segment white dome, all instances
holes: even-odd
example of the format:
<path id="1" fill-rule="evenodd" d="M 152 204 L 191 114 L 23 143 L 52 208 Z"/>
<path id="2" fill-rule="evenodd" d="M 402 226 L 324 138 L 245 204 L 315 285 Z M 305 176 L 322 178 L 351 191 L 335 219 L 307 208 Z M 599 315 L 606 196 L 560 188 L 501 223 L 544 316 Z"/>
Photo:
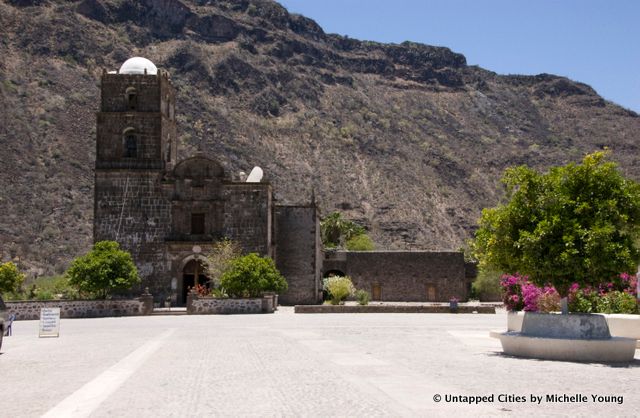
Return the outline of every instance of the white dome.
<path id="1" fill-rule="evenodd" d="M 157 75 L 157 67 L 149 60 L 145 58 L 141 57 L 134 57 L 129 59 L 123 63 L 119 70 L 119 74 L 144 74 L 146 69 L 148 75 Z"/>

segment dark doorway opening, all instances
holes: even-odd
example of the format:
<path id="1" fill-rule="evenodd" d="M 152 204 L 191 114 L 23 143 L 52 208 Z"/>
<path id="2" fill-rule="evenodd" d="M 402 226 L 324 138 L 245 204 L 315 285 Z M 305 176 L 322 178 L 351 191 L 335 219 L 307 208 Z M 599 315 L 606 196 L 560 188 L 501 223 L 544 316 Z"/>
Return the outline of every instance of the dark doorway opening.
<path id="1" fill-rule="evenodd" d="M 181 302 L 183 306 L 186 305 L 187 296 L 191 289 L 198 285 L 203 286 L 208 289 L 210 288 L 210 281 L 206 274 L 205 266 L 200 260 L 190 260 L 185 266 L 183 270 L 182 293 Z"/>
<path id="2" fill-rule="evenodd" d="M 372 300 L 375 301 L 381 301 L 382 299 L 382 287 L 379 283 L 374 283 L 372 286 Z"/>

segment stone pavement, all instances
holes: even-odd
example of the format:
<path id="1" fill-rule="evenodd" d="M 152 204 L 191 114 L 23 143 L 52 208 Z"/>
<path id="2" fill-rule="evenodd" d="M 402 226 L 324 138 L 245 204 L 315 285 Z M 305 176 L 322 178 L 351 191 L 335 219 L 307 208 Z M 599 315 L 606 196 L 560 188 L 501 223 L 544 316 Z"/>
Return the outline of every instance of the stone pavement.
<path id="1" fill-rule="evenodd" d="M 506 315 L 398 314 L 343 314 L 295 315 L 289 307 L 270 315 L 202 316 L 164 316 L 62 320 L 60 338 L 38 339 L 36 321 L 14 322 L 14 336 L 5 338 L 0 361 L 0 417 L 73 416 L 116 417 L 303 416 L 521 416 L 637 416 L 640 405 L 640 351 L 636 351 L 636 361 L 626 366 L 556 362 L 503 357 L 497 340 L 489 338 L 489 330 L 506 328 Z M 489 397 L 479 404 L 465 404 L 475 395 Z M 540 404 L 531 397 L 542 397 Z"/>

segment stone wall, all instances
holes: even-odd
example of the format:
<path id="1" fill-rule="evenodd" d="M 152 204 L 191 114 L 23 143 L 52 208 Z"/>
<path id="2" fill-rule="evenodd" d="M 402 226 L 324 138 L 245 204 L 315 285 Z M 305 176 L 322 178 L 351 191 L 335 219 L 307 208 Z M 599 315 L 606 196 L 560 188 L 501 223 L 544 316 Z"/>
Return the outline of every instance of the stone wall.
<path id="1" fill-rule="evenodd" d="M 188 295 L 187 304 L 187 314 L 249 314 L 272 313 L 274 310 L 274 296 L 267 296 L 260 298 L 244 298 L 240 299 L 228 298 L 199 297 L 192 293 Z"/>
<path id="2" fill-rule="evenodd" d="M 372 300 L 393 301 L 415 301 L 446 302 L 452 296 L 465 301 L 468 297 L 470 279 L 466 277 L 464 258 L 462 252 L 395 251 L 382 251 L 360 252 L 337 251 L 335 252 L 326 252 L 323 267 L 323 276 L 332 273 L 350 275 L 356 288 L 367 290 L 372 296 Z"/>
<path id="3" fill-rule="evenodd" d="M 166 255 L 165 237 L 169 235 L 171 224 L 171 204 L 162 191 L 160 174 L 154 171 L 114 170 L 96 170 L 94 218 L 94 242 L 105 240 L 117 240 L 123 249 L 131 253 L 142 281 L 140 289 L 132 289 L 132 293 L 138 293 L 141 288 L 148 287 L 154 295 L 160 297 L 169 285 L 169 266 Z"/>
<path id="4" fill-rule="evenodd" d="M 175 92 L 165 73 L 158 75 L 124 75 L 104 74 L 102 78 L 101 91 L 101 107 L 97 117 L 97 137 L 96 168 L 140 168 L 169 169 L 173 166 L 177 154 L 175 112 Z M 125 158 L 125 130 L 136 138 L 136 158 Z M 129 91 L 134 91 L 135 100 L 130 101 Z"/>
<path id="5" fill-rule="evenodd" d="M 134 112 L 116 117 L 112 114 L 98 113 L 98 135 L 100 139 L 97 149 L 98 167 L 101 168 L 105 165 L 111 165 L 119 160 L 125 163 L 136 164 L 133 160 L 123 158 L 124 148 L 124 133 L 126 129 L 131 128 L 137 140 L 137 159 L 146 160 L 162 161 L 161 152 L 161 140 L 162 130 L 161 115 L 153 113 L 138 113 Z"/>
<path id="6" fill-rule="evenodd" d="M 272 243 L 272 228 L 273 214 L 271 185 L 267 183 L 229 183 L 224 185 L 223 192 L 224 209 L 223 236 L 239 243 L 245 253 L 253 252 L 263 255 L 273 256 Z"/>
<path id="7" fill-rule="evenodd" d="M 479 314 L 495 314 L 495 307 L 491 306 L 467 306 L 459 305 L 457 309 L 453 310 L 447 305 L 405 305 L 380 305 L 371 304 L 367 305 L 297 305 L 294 309 L 294 313 L 311 314 L 336 313 L 430 313 Z"/>
<path id="8" fill-rule="evenodd" d="M 144 296 L 136 299 L 110 300 L 62 300 L 40 301 L 12 301 L 6 302 L 7 308 L 9 314 L 16 313 L 16 320 L 38 320 L 41 308 L 52 308 L 59 307 L 61 310 L 61 318 L 84 318 L 107 317 L 132 316 L 148 315 L 152 313 L 153 309 L 153 300 L 151 296 L 145 297 Z"/>
<path id="9" fill-rule="evenodd" d="M 136 93 L 135 106 L 136 110 L 142 112 L 155 112 L 160 113 L 161 109 L 161 82 L 162 78 L 156 75 L 104 74 L 101 81 L 102 92 L 101 93 L 101 110 L 104 112 L 127 112 L 131 110 L 126 95 L 128 88 L 134 88 Z"/>
<path id="10" fill-rule="evenodd" d="M 280 294 L 280 302 L 284 304 L 310 304 L 318 302 L 318 290 L 320 286 L 320 272 L 322 259 L 319 226 L 316 208 L 312 206 L 276 206 L 276 266 L 285 277 L 289 286 L 287 291 Z"/>

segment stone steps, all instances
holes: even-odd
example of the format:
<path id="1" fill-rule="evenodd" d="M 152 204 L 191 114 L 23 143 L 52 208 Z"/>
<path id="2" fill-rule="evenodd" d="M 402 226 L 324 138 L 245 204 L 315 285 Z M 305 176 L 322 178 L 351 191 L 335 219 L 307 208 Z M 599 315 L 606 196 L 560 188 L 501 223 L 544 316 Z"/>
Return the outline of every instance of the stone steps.
<path id="1" fill-rule="evenodd" d="M 170 316 L 183 315 L 187 315 L 187 311 L 186 308 L 154 308 L 153 312 L 150 314 L 153 316 Z"/>

